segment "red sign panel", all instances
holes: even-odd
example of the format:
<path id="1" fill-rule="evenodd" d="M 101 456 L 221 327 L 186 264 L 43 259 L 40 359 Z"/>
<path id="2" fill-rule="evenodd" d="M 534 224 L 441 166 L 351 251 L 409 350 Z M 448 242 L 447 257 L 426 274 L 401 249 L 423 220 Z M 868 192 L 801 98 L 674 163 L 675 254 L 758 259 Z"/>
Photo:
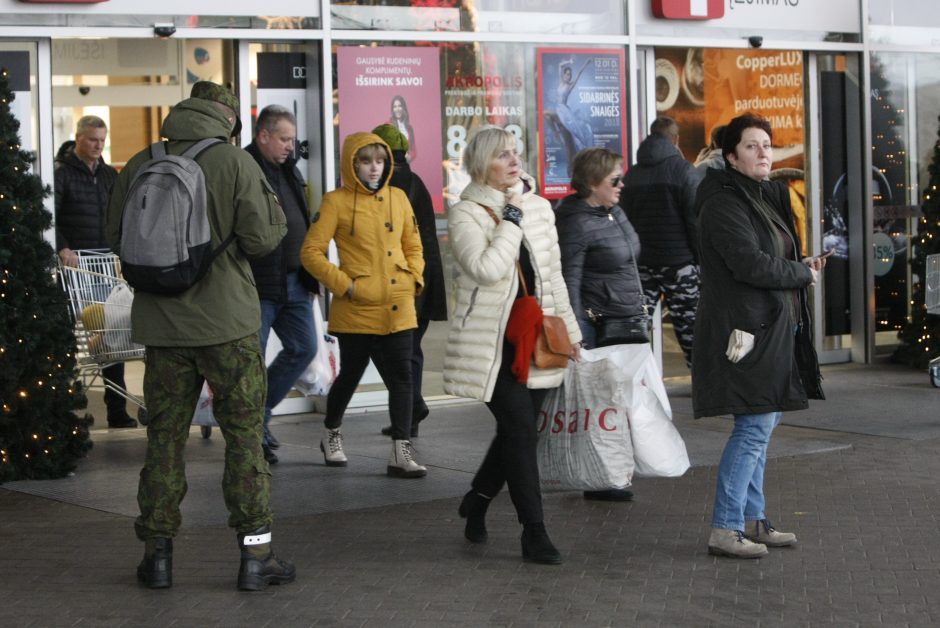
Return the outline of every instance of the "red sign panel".
<path id="1" fill-rule="evenodd" d="M 652 12 L 657 18 L 679 20 L 704 20 L 720 18 L 724 16 L 724 0 L 652 0 Z"/>

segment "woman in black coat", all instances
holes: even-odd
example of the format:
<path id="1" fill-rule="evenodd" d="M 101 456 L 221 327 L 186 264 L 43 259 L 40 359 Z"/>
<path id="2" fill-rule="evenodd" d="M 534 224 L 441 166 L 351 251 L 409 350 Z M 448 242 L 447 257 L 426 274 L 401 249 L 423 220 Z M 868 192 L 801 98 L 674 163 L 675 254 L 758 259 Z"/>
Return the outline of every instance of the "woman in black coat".
<path id="1" fill-rule="evenodd" d="M 811 334 L 811 324 L 806 287 L 816 283 L 825 260 L 818 258 L 803 258 L 785 184 L 767 181 L 773 160 L 772 131 L 767 120 L 747 113 L 730 121 L 723 138 L 722 152 L 728 166 L 726 170 L 709 169 L 697 193 L 702 290 L 696 316 L 692 377 L 694 416 L 734 415 L 734 427 L 720 461 L 709 551 L 713 554 L 752 559 L 767 554 L 767 548 L 796 544 L 796 535 L 775 530 L 764 513 L 763 477 L 769 440 L 784 411 L 805 409 L 808 398 L 823 399 L 819 370 Z"/>
<path id="2" fill-rule="evenodd" d="M 596 331 L 592 319 L 602 317 L 631 317 L 644 313 L 644 302 L 636 264 L 640 249 L 639 237 L 618 204 L 623 186 L 623 157 L 604 148 L 589 148 L 578 152 L 573 161 L 571 183 L 576 192 L 562 200 L 556 210 L 556 229 L 558 233 L 563 275 L 568 290 L 570 302 L 583 336 L 583 346 L 588 349 L 596 347 Z M 601 491 L 585 491 L 584 498 L 627 502 L 634 495 L 629 490 L 609 489 Z"/>
<path id="3" fill-rule="evenodd" d="M 418 437 L 418 424 L 428 416 L 429 409 L 422 395 L 424 357 L 421 343 L 431 321 L 447 321 L 447 310 L 443 268 L 437 234 L 436 221 L 431 195 L 420 177 L 412 171 L 406 157 L 410 144 L 409 139 L 392 124 L 383 124 L 372 130 L 391 147 L 394 163 L 390 184 L 404 191 L 408 196 L 420 234 L 425 262 L 423 291 L 415 299 L 418 326 L 413 335 L 413 352 L 412 356 L 414 403 L 411 430 L 411 437 Z M 392 428 L 388 426 L 382 429 L 383 435 L 391 435 Z"/>

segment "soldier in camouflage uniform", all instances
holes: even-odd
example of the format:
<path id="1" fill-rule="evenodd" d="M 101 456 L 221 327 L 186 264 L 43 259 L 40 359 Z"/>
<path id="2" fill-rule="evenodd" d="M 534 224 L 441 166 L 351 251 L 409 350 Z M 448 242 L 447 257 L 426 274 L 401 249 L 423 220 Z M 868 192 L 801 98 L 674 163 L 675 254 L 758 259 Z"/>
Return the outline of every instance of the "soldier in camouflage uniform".
<path id="1" fill-rule="evenodd" d="M 149 588 L 166 588 L 172 585 L 172 540 L 181 525 L 180 504 L 187 490 L 183 452 L 203 382 L 207 381 L 214 393 L 213 410 L 226 442 L 223 490 L 231 527 L 235 528 L 242 558 L 237 583 L 241 590 L 259 590 L 270 584 L 290 583 L 296 575 L 293 564 L 278 559 L 271 550 L 270 470 L 261 449 L 266 377 L 264 361 L 259 348 L 260 307 L 247 258 L 261 257 L 275 248 L 286 233 L 286 219 L 268 182 L 252 157 L 226 141 L 209 147 L 196 159 L 205 175 L 213 249 L 232 233 L 235 241 L 224 249 L 201 280 L 181 294 L 169 296 L 137 291 L 131 312 L 133 340 L 147 346 L 144 392 L 148 408 L 148 447 L 137 494 L 141 513 L 135 523 L 136 534 L 145 544 L 145 555 L 137 570 L 138 579 Z M 179 155 L 200 139 L 215 137 L 226 140 L 240 129 L 238 100 L 226 89 L 209 81 L 195 83 L 190 97 L 175 106 L 165 120 L 160 134 L 168 139 L 168 153 Z M 151 156 L 146 149 L 130 160 L 115 184 L 107 217 L 107 236 L 113 250 L 120 253 L 121 221 L 124 200 L 136 172 Z"/>

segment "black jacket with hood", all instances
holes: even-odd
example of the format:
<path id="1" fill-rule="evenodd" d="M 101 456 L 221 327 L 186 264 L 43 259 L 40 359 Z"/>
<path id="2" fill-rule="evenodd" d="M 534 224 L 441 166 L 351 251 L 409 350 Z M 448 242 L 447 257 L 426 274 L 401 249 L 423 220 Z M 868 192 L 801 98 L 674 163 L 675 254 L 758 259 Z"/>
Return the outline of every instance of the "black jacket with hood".
<path id="1" fill-rule="evenodd" d="M 643 248 L 639 263 L 645 266 L 684 266 L 698 261 L 696 244 L 695 192 L 702 176 L 682 155 L 669 138 L 660 134 L 651 134 L 638 146 L 637 163 L 631 166 L 625 177 L 625 186 L 619 202 L 640 238 Z"/>
<path id="2" fill-rule="evenodd" d="M 697 193 L 701 260 L 701 294 L 696 314 L 692 372 L 694 417 L 734 414 L 752 414 L 805 409 L 808 398 L 823 399 L 820 373 L 812 338 L 812 328 L 806 290 L 812 280 L 812 271 L 800 258 L 801 245 L 795 228 L 787 187 L 779 182 L 757 182 L 733 170 L 709 169 Z M 792 239 L 792 258 L 776 257 L 770 228 L 753 207 L 745 190 L 755 199 L 758 194 L 776 209 L 775 221 Z M 754 348 L 736 364 L 729 361 L 725 354 L 731 333 L 735 328 L 754 335 Z M 798 298 L 798 320 L 791 320 L 791 307 Z"/>
<path id="3" fill-rule="evenodd" d="M 264 257 L 250 261 L 258 293 L 260 299 L 277 302 L 284 302 L 287 298 L 287 261 L 284 251 L 284 241 L 282 240 L 274 251 Z M 286 181 L 294 196 L 298 207 L 302 208 L 305 229 L 309 229 L 310 219 L 304 188 L 304 180 L 296 165 L 297 161 L 291 157 L 281 165 L 273 164 L 265 160 L 253 141 L 245 149 L 258 163 L 275 192 L 279 194 L 278 173 Z M 297 272 L 301 284 L 310 292 L 318 292 L 319 284 L 301 265 Z M 279 169 L 279 173 L 274 170 Z"/>
<path id="4" fill-rule="evenodd" d="M 424 288 L 414 301 L 418 318 L 437 321 L 447 320 L 446 288 L 444 282 L 443 268 L 437 235 L 436 220 L 431 196 L 423 181 L 411 169 L 406 159 L 406 152 L 402 150 L 392 150 L 394 166 L 390 181 L 391 185 L 404 191 L 408 197 L 419 229 L 425 262 L 424 273 Z"/>

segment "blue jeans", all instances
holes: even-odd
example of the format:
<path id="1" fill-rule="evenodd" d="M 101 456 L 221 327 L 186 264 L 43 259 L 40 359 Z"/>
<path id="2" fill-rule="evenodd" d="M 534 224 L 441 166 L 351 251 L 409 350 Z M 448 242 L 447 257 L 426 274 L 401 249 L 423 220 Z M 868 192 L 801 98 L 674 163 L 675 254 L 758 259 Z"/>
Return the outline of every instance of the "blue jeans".
<path id="1" fill-rule="evenodd" d="M 773 430 L 779 423 L 782 416 L 781 411 L 762 414 L 743 414 L 734 416 L 734 428 L 722 455 L 718 470 L 717 486 L 712 523 L 712 527 L 744 531 L 744 521 L 765 519 L 765 501 L 763 491 L 763 480 L 769 442 Z"/>
<path id="2" fill-rule="evenodd" d="M 287 274 L 287 285 L 288 297 L 286 302 L 281 303 L 268 300 L 261 300 L 261 315 L 260 342 L 263 355 L 267 344 L 269 334 L 272 328 L 284 346 L 267 369 L 267 390 L 264 414 L 264 425 L 269 424 L 272 414 L 272 409 L 281 402 L 313 359 L 317 351 L 317 340 L 310 294 L 299 284 L 298 275 L 296 272 Z"/>

